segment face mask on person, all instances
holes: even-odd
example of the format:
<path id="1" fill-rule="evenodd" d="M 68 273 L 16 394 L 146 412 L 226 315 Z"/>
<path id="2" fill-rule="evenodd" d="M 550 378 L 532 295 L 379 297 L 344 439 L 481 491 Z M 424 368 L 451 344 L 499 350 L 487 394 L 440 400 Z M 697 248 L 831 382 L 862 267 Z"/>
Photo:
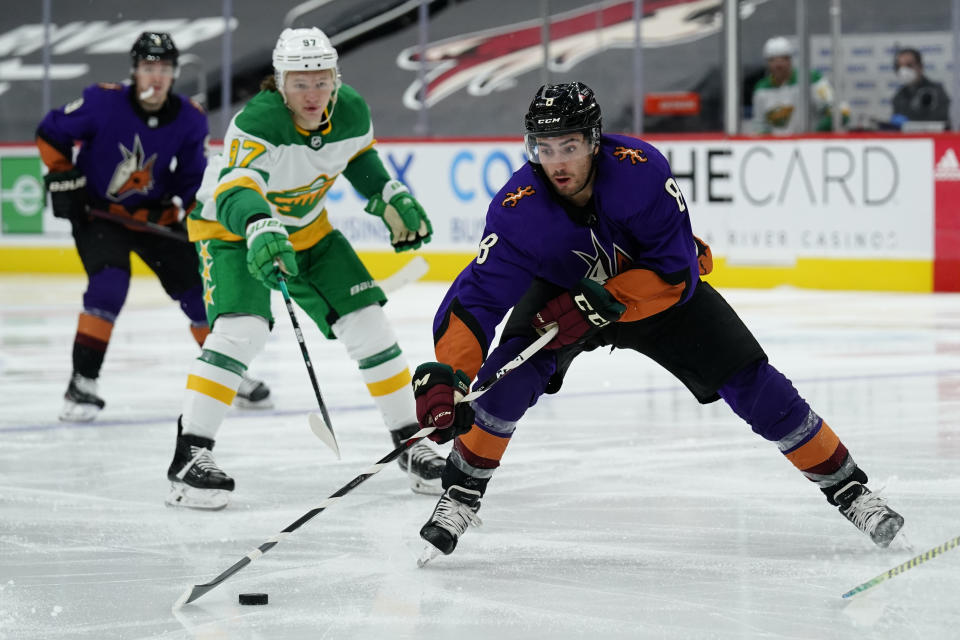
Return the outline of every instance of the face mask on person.
<path id="1" fill-rule="evenodd" d="M 917 73 L 914 68 L 906 66 L 901 66 L 897 71 L 897 79 L 903 84 L 912 84 L 917 78 Z"/>

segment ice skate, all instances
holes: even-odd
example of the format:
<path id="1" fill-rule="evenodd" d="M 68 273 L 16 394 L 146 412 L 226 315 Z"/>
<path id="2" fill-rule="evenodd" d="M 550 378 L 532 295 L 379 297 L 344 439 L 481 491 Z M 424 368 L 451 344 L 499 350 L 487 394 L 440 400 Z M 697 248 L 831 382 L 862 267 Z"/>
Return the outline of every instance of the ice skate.
<path id="1" fill-rule="evenodd" d="M 78 373 L 73 373 L 64 396 L 64 403 L 59 417 L 60 421 L 74 422 L 91 422 L 105 406 L 105 401 L 97 395 L 97 380 L 82 376 Z"/>
<path id="2" fill-rule="evenodd" d="M 176 450 L 167 474 L 171 484 L 170 492 L 165 501 L 167 505 L 209 510 L 218 510 L 226 507 L 235 485 L 234 480 L 219 468 L 212 456 L 213 440 L 197 436 L 182 434 L 182 428 L 178 423 L 178 432 Z"/>
<path id="3" fill-rule="evenodd" d="M 441 476 L 446 462 L 445 458 L 439 455 L 425 440 L 421 440 L 409 448 L 403 451 L 398 459 L 398 463 L 401 469 L 406 472 L 410 481 L 411 490 L 416 493 L 428 495 L 440 495 L 444 493 L 441 484 Z M 416 424 L 390 432 L 397 447 L 420 429 Z"/>
<path id="4" fill-rule="evenodd" d="M 887 506 L 886 499 L 872 492 L 864 485 L 859 482 L 851 481 L 845 485 L 834 494 L 834 499 L 839 506 L 839 510 L 847 519 L 861 530 L 869 535 L 875 544 L 882 548 L 888 547 L 904 524 L 904 518 Z"/>
<path id="5" fill-rule="evenodd" d="M 483 523 L 476 514 L 480 507 L 481 492 L 453 485 L 441 496 L 429 520 L 420 530 L 420 535 L 428 544 L 417 565 L 422 567 L 439 553 L 448 555 L 455 550 L 459 538 L 470 525 L 479 526 Z"/>
<path id="6" fill-rule="evenodd" d="M 250 377 L 244 374 L 239 385 L 233 404 L 239 408 L 250 409 L 269 409 L 273 408 L 273 404 L 269 387 L 262 381 Z"/>

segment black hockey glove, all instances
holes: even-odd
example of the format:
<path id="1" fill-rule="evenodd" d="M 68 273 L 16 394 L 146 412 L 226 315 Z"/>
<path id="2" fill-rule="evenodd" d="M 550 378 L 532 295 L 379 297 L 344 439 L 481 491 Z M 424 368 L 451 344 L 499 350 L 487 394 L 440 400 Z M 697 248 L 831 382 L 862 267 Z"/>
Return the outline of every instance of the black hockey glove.
<path id="1" fill-rule="evenodd" d="M 557 349 L 574 343 L 592 330 L 598 329 L 619 319 L 626 310 L 626 306 L 620 302 L 600 284 L 588 278 L 584 278 L 570 290 L 551 300 L 534 317 L 532 323 L 535 329 L 542 334 L 553 324 L 559 325 L 559 331 L 553 340 L 546 345 L 545 349 Z"/>
<path id="2" fill-rule="evenodd" d="M 86 178 L 79 169 L 76 168 L 61 172 L 51 172 L 44 176 L 45 189 L 50 193 L 51 204 L 54 216 L 75 221 L 80 220 L 87 212 Z"/>
<path id="3" fill-rule="evenodd" d="M 413 377 L 413 386 L 416 403 L 417 420 L 421 428 L 437 427 L 427 438 L 442 444 L 472 429 L 475 413 L 471 405 L 460 401 L 469 393 L 469 377 L 461 370 L 454 371 L 449 365 L 436 362 L 429 362 L 418 365 Z"/>

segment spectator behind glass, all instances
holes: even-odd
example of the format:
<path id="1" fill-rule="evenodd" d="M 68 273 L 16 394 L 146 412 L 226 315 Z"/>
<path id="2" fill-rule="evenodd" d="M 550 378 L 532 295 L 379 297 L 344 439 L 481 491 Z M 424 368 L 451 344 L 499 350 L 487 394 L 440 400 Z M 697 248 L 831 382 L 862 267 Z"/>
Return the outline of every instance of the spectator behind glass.
<path id="1" fill-rule="evenodd" d="M 891 123 L 899 127 L 909 121 L 943 122 L 946 128 L 950 129 L 949 112 L 950 99 L 942 84 L 930 80 L 924 73 L 921 52 L 912 48 L 902 48 L 895 54 L 894 67 L 898 80 L 904 84 L 892 98 L 892 116 Z"/>
<path id="2" fill-rule="evenodd" d="M 778 36 L 765 41 L 763 54 L 767 67 L 767 73 L 755 86 L 752 99 L 753 109 L 752 132 L 760 134 L 781 134 L 785 135 L 803 133 L 808 129 L 792 116 L 799 98 L 797 83 L 797 72 L 792 65 L 792 57 L 795 51 L 791 42 L 786 37 Z M 818 70 L 810 70 L 810 113 L 814 131 L 828 131 L 832 130 L 831 110 L 834 100 L 834 93 L 827 79 Z M 849 114 L 849 109 L 841 106 L 845 123 Z"/>

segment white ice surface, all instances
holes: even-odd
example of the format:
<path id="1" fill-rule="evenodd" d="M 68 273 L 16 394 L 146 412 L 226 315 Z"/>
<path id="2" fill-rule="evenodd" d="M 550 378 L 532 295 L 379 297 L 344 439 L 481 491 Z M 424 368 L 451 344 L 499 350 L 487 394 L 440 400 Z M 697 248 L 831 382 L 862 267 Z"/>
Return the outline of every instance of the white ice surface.
<path id="1" fill-rule="evenodd" d="M 418 570 L 419 528 L 433 508 L 434 498 L 412 494 L 394 464 L 362 485 L 200 600 L 174 613 L 170 605 L 191 585 L 209 581 L 385 455 L 393 447 L 352 364 L 338 343 L 325 341 L 301 311 L 300 319 L 344 456 L 340 462 L 310 432 L 306 415 L 317 407 L 282 300 L 274 298 L 275 327 L 264 353 L 250 370 L 271 385 L 277 409 L 264 412 L 231 411 L 217 439 L 216 459 L 238 482 L 232 504 L 215 513 L 169 509 L 162 504 L 187 366 L 197 352 L 182 315 L 152 278 L 136 279 L 113 336 L 99 385 L 108 407 L 92 425 L 70 425 L 57 422 L 84 281 L 77 278 L 7 277 L 0 286 L 0 639 L 209 638 L 398 638 L 460 640 L 531 638 L 892 638 L 956 638 L 960 632 L 960 550 L 938 557 L 845 602 L 841 593 L 960 533 L 960 296 L 813 292 L 787 289 L 725 292 L 779 367 L 833 428 L 907 522 L 905 531 L 913 549 L 880 550 L 837 513 L 781 455 L 720 403 L 701 407 L 674 379 L 635 353 L 596 351 L 576 361 L 559 396 L 544 397 L 523 419 L 480 510 L 485 526 L 468 531 L 455 553 Z M 431 319 L 444 288 L 420 283 L 398 291 L 387 308 L 411 364 L 432 358 Z M 268 592 L 268 607 L 241 607 L 236 600 L 241 592 Z"/>

